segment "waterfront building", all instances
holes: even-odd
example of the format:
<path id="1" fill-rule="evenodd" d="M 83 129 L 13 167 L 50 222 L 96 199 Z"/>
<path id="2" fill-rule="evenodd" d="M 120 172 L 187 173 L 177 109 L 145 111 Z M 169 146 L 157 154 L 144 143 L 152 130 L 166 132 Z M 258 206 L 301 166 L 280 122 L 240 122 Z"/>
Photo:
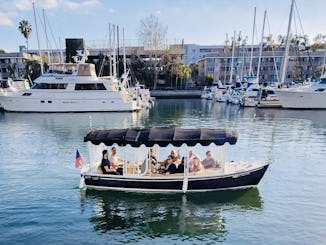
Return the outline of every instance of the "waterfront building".
<path id="1" fill-rule="evenodd" d="M 205 45 L 189 44 L 185 44 L 184 47 L 183 52 L 184 50 L 184 55 L 183 60 L 184 64 L 188 65 L 193 64 L 197 64 L 199 60 L 203 58 L 206 55 L 210 53 L 224 53 L 224 45 Z"/>
<path id="2" fill-rule="evenodd" d="M 16 52 L 14 53 L 1 53 L 0 56 L 0 79 L 17 78 L 24 78 L 26 74 L 26 64 L 28 60 L 39 60 L 39 56 L 23 52 Z"/>
<path id="3" fill-rule="evenodd" d="M 167 46 L 167 49 L 173 57 L 174 61 L 180 61 L 187 65 L 198 64 L 198 80 L 203 83 L 208 74 L 213 75 L 214 81 L 220 81 L 228 83 L 236 81 L 237 76 L 240 80 L 245 76 L 249 75 L 251 45 L 243 45 L 235 49 L 233 60 L 233 66 L 231 65 L 232 61 L 232 55 L 231 48 L 224 45 L 207 45 L 185 44 L 172 44 Z M 293 51 L 289 55 L 289 59 L 286 80 L 288 82 L 302 80 L 319 76 L 318 69 L 325 62 L 325 50 Z M 278 51 L 273 51 L 265 49 L 262 53 L 260 75 L 260 82 L 266 81 L 275 82 L 277 81 L 283 57 L 284 47 L 281 47 Z M 153 57 L 153 50 L 149 50 L 142 46 L 125 46 L 126 59 L 129 60 L 136 57 L 146 61 Z M 42 57 L 51 61 L 47 64 L 55 63 L 59 63 L 65 60 L 66 53 L 66 49 L 58 49 L 54 50 L 42 50 Z M 106 48 L 90 47 L 85 41 L 85 47 L 88 51 L 89 60 L 92 62 L 100 59 L 102 55 L 107 56 L 113 53 L 112 49 Z M 259 45 L 253 45 L 252 71 L 252 75 L 256 75 L 258 67 Z M 122 59 L 124 48 L 120 46 L 116 50 L 116 54 Z M 165 51 L 155 51 L 155 58 L 159 59 L 163 57 Z M 38 50 L 29 50 L 29 54 L 38 54 Z M 231 68 L 232 66 L 232 78 L 230 80 Z"/>
<path id="4" fill-rule="evenodd" d="M 208 74 L 213 75 L 214 81 L 220 81 L 223 83 L 234 83 L 238 79 L 242 80 L 244 76 L 249 76 L 250 62 L 250 47 L 249 45 L 244 48 L 237 51 L 233 58 L 233 66 L 232 63 L 232 52 L 222 52 L 208 53 L 198 61 L 198 67 L 199 79 L 203 82 Z M 286 82 L 301 81 L 310 78 L 314 78 L 319 77 L 318 68 L 322 66 L 324 61 L 325 50 L 320 50 L 314 51 L 311 50 L 298 53 L 293 51 L 289 53 L 289 60 L 287 68 Z M 259 82 L 277 82 L 284 53 L 284 50 L 278 51 L 262 51 L 261 62 L 259 76 Z M 257 75 L 259 52 L 258 48 L 256 45 L 253 52 L 252 65 L 252 75 Z M 232 67 L 232 77 L 230 80 L 231 71 Z"/>

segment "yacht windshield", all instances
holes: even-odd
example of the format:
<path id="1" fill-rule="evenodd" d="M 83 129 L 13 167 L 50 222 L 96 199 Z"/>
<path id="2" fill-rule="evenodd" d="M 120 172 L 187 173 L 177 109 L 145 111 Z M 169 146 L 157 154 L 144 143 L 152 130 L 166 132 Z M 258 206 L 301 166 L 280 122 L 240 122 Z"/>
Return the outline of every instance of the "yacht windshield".
<path id="1" fill-rule="evenodd" d="M 106 90 L 106 89 L 104 85 L 105 84 L 99 83 L 90 83 L 88 84 L 84 83 L 86 84 L 82 83 L 84 84 L 76 84 L 75 86 L 75 90 Z"/>

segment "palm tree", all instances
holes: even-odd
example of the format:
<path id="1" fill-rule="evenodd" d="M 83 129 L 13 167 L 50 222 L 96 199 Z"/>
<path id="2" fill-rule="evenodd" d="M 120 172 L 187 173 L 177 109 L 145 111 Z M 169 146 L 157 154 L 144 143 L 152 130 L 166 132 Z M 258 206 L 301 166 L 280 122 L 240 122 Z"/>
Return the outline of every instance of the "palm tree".
<path id="1" fill-rule="evenodd" d="M 28 39 L 32 31 L 32 29 L 30 24 L 27 20 L 23 20 L 19 22 L 19 26 L 18 28 L 26 40 L 26 41 L 27 51 L 28 49 Z"/>

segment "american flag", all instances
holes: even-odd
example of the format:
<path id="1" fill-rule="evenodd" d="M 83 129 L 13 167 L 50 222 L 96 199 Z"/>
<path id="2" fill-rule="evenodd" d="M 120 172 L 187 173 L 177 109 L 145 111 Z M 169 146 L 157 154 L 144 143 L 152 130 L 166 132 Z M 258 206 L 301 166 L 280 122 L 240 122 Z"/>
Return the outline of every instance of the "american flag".
<path id="1" fill-rule="evenodd" d="M 83 159 L 82 154 L 81 156 L 79 152 L 77 148 L 76 153 L 75 166 L 77 169 L 80 165 L 81 166 Z"/>

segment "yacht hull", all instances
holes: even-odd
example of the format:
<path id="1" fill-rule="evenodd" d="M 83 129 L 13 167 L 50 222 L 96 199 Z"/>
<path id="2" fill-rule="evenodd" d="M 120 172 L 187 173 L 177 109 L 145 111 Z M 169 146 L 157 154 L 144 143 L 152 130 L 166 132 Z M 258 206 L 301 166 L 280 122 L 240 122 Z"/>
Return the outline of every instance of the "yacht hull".
<path id="1" fill-rule="evenodd" d="M 275 90 L 275 92 L 280 101 L 283 108 L 290 109 L 326 109 L 326 91 L 320 92 L 311 91 L 307 92 L 301 91 L 294 91 L 282 89 L 278 89 L 280 90 Z"/>
<path id="2" fill-rule="evenodd" d="M 63 95 L 47 93 L 46 95 L 39 95 L 39 97 L 36 93 L 31 96 L 22 96 L 21 94 L 11 95 L 6 96 L 1 94 L 0 99 L 0 103 L 5 111 L 20 112 L 90 112 L 131 111 L 135 111 L 140 109 L 140 105 L 135 101 L 125 102 L 120 96 L 116 96 L 113 92 L 111 96 L 102 96 L 99 94 L 92 96 L 88 95 L 83 98 L 83 95 L 77 94 L 69 96 L 69 93 Z"/>

